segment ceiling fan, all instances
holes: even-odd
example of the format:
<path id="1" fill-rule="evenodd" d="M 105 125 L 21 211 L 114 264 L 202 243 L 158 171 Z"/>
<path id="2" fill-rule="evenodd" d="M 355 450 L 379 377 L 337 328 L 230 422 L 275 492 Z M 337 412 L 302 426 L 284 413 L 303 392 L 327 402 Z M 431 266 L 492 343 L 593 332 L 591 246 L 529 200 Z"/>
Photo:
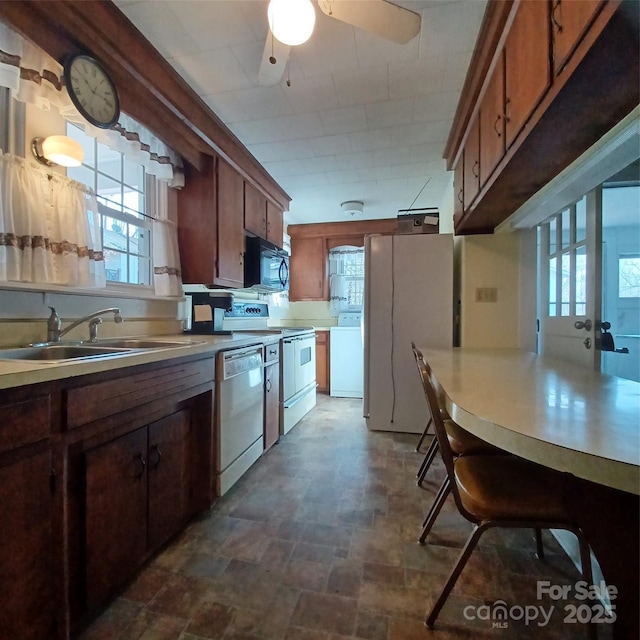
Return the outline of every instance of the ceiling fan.
<path id="1" fill-rule="evenodd" d="M 318 6 L 325 15 L 370 32 L 398 44 L 406 44 L 420 32 L 421 15 L 386 0 L 317 0 Z M 271 30 L 266 40 L 261 62 L 258 79 L 260 85 L 267 86 L 278 84 L 283 77 L 288 61 L 291 46 L 283 43 L 274 36 Z"/>

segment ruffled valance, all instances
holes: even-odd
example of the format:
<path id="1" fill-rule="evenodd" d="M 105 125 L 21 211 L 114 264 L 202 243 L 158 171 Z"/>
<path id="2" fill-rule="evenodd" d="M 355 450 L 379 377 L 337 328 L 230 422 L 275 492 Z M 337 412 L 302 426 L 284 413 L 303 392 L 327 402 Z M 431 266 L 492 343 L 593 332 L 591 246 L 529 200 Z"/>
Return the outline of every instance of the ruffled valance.
<path id="1" fill-rule="evenodd" d="M 86 134 L 115 150 L 125 153 L 128 158 L 144 166 L 148 173 L 176 188 L 184 186 L 184 177 L 181 158 L 149 130 L 127 114 L 121 113 L 118 123 L 111 129 L 100 129 L 87 122 L 79 113 L 71 101 L 64 85 L 63 68 L 58 62 L 0 21 L 0 85 L 10 89 L 12 97 L 19 101 L 35 105 L 44 111 L 55 107 L 66 120 L 82 125 Z"/>

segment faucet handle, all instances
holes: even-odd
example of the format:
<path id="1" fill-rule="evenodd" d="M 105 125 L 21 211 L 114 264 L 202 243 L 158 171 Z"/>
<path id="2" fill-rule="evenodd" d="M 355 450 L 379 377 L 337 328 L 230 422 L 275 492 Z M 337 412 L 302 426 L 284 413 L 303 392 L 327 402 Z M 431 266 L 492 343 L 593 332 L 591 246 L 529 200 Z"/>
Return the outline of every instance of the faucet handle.
<path id="1" fill-rule="evenodd" d="M 121 323 L 123 322 L 123 318 L 120 312 L 120 309 L 116 309 L 114 312 L 114 322 L 117 323 Z"/>
<path id="2" fill-rule="evenodd" d="M 62 322 L 54 307 L 53 306 L 49 306 L 51 313 L 47 321 L 47 341 L 52 342 L 59 341 Z"/>
<path id="3" fill-rule="evenodd" d="M 89 342 L 96 342 L 98 338 L 97 332 L 97 328 L 100 323 L 101 325 L 103 321 L 101 317 L 97 317 L 90 320 L 89 325 Z"/>

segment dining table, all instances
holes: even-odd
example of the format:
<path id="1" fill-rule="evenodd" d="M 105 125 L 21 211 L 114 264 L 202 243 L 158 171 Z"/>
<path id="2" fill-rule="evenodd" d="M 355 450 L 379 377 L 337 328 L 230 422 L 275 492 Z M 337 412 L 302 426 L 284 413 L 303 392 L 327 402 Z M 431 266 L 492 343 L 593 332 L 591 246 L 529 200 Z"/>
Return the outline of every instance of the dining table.
<path id="1" fill-rule="evenodd" d="M 441 402 L 453 420 L 469 432 L 510 453 L 563 473 L 567 507 L 587 538 L 607 585 L 615 587 L 613 638 L 639 638 L 640 496 L 640 383 L 601 373 L 564 360 L 514 348 L 420 348 L 433 373 L 433 380 Z"/>

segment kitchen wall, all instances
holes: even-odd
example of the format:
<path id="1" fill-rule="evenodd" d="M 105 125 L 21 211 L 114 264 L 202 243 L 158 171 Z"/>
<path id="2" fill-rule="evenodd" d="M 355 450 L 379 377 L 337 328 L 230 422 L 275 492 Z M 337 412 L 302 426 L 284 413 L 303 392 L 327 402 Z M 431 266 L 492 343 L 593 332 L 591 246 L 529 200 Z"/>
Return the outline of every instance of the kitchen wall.
<path id="1" fill-rule="evenodd" d="M 125 322 L 116 325 L 107 315 L 103 319 L 103 323 L 99 328 L 99 335 L 103 337 L 178 333 L 183 329 L 178 317 L 178 301 L 156 298 L 151 290 L 141 295 L 130 287 L 124 287 L 119 291 L 81 292 L 70 289 L 41 285 L 2 283 L 0 287 L 0 346 L 5 347 L 46 340 L 46 320 L 50 313 L 48 306 L 54 306 L 65 324 L 100 309 L 116 306 L 120 308 Z M 55 110 L 43 111 L 32 105 L 26 105 L 25 122 L 24 149 L 9 149 L 16 154 L 32 158 L 30 144 L 33 137 L 65 133 L 65 121 Z M 70 339 L 88 338 L 88 326 L 84 325 L 67 334 Z M 170 196 L 171 215 L 175 217 L 175 193 Z M 64 168 L 56 167 L 51 169 L 64 173 Z"/>

